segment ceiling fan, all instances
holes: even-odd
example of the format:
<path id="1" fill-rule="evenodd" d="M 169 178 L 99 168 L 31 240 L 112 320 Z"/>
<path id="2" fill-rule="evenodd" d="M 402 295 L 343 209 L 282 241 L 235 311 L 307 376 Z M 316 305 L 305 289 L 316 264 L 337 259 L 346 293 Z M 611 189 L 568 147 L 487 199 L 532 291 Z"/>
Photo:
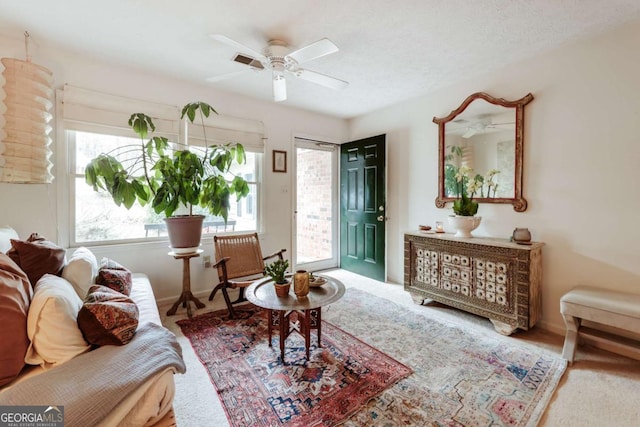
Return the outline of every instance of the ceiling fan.
<path id="1" fill-rule="evenodd" d="M 224 74 L 206 79 L 207 81 L 214 82 L 233 77 L 251 70 L 256 71 L 270 70 L 272 74 L 273 90 L 273 96 L 276 103 L 287 99 L 286 76 L 292 76 L 333 89 L 345 89 L 349 83 L 343 80 L 303 68 L 299 65 L 338 51 L 338 47 L 328 39 L 324 38 L 301 48 L 291 51 L 286 43 L 280 40 L 271 40 L 262 53 L 222 35 L 214 34 L 209 37 L 219 42 L 235 48 L 240 52 L 235 55 L 232 60 L 250 67 L 244 70 Z"/>
<path id="2" fill-rule="evenodd" d="M 461 137 L 467 139 L 472 137 L 477 133 L 487 131 L 491 129 L 502 130 L 508 130 L 515 129 L 515 122 L 510 122 L 496 123 L 492 122 L 491 118 L 483 118 L 483 119 L 472 121 L 464 119 L 456 119 L 451 122 L 461 126 L 459 127 L 447 130 L 456 133 L 461 133 Z"/>

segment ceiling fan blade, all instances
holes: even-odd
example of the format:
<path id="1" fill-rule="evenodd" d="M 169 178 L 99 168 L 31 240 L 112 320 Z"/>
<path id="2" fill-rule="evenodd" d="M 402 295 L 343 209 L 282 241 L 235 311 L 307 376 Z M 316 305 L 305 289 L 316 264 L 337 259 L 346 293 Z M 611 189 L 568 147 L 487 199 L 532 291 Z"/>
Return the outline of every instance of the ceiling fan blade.
<path id="1" fill-rule="evenodd" d="M 248 53 L 260 60 L 266 59 L 263 54 L 247 46 L 233 40 L 223 35 L 213 34 L 209 36 L 215 40 L 222 43 L 232 47 L 242 52 Z"/>
<path id="2" fill-rule="evenodd" d="M 253 69 L 249 68 L 238 71 L 236 71 L 222 74 L 217 76 L 214 76 L 204 79 L 208 82 L 216 82 L 224 80 L 235 77 L 235 76 L 243 74 L 250 71 L 256 71 Z"/>
<path id="3" fill-rule="evenodd" d="M 298 77 L 304 80 L 311 82 L 330 88 L 338 90 L 344 89 L 350 84 L 343 80 L 313 71 L 302 69 L 298 69 L 293 73 Z"/>
<path id="4" fill-rule="evenodd" d="M 289 53 L 287 56 L 295 60 L 299 64 L 336 52 L 339 50 L 337 46 L 327 38 L 322 39 Z"/>
<path id="5" fill-rule="evenodd" d="M 478 132 L 478 129 L 474 128 L 468 128 L 467 130 L 461 137 L 466 139 L 470 138 Z"/>
<path id="6" fill-rule="evenodd" d="M 487 128 L 505 129 L 508 130 L 515 129 L 515 123 L 513 122 L 509 123 L 505 122 L 506 123 L 492 123 L 488 125 L 487 124 Z"/>
<path id="7" fill-rule="evenodd" d="M 286 87 L 286 79 L 281 75 L 273 74 L 273 93 L 274 101 L 279 102 L 286 100 L 287 96 Z"/>

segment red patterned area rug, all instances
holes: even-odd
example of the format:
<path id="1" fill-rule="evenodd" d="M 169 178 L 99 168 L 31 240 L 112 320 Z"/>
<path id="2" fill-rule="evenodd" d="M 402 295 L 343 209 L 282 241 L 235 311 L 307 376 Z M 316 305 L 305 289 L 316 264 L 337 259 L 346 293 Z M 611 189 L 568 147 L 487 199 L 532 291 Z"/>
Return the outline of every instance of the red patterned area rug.
<path id="1" fill-rule="evenodd" d="M 177 322 L 209 374 L 232 426 L 327 426 L 340 424 L 359 410 L 371 399 L 412 373 L 411 369 L 325 320 L 322 325 L 322 348 L 316 348 L 317 341 L 313 332 L 310 360 L 305 359 L 304 338 L 294 333 L 287 338 L 285 355 L 286 365 L 281 364 L 278 334 L 274 334 L 272 347 L 268 346 L 267 322 L 264 311 L 250 304 L 235 308 L 237 319 L 229 320 L 225 310 L 205 314 Z"/>

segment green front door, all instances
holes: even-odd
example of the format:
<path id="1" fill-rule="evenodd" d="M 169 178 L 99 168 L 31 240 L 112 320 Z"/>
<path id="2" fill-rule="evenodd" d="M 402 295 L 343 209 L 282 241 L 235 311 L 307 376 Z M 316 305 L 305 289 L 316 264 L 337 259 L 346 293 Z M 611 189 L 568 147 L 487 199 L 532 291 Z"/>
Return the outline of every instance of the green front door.
<path id="1" fill-rule="evenodd" d="M 341 145 L 340 167 L 341 165 L 340 194 L 341 199 L 340 206 L 340 260 L 341 268 L 381 281 L 386 281 L 385 262 L 385 212 L 386 208 L 385 191 L 385 134 Z"/>

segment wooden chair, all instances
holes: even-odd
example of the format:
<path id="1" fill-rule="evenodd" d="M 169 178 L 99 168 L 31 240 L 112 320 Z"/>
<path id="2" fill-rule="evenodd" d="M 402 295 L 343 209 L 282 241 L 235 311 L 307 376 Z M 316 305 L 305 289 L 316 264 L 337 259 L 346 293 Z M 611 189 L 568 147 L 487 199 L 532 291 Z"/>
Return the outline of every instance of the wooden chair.
<path id="1" fill-rule="evenodd" d="M 276 253 L 263 257 L 257 233 L 241 235 L 214 236 L 214 245 L 216 262 L 212 267 L 218 270 L 219 283 L 212 291 L 209 297 L 209 302 L 213 299 L 217 291 L 221 290 L 229 311 L 230 318 L 234 318 L 235 314 L 232 305 L 248 300 L 244 297 L 244 289 L 256 280 L 264 276 L 265 261 L 272 258 L 283 259 L 283 254 L 287 249 L 282 249 Z M 232 302 L 229 297 L 228 292 L 229 288 L 233 289 L 238 288 L 240 293 L 237 299 Z"/>

